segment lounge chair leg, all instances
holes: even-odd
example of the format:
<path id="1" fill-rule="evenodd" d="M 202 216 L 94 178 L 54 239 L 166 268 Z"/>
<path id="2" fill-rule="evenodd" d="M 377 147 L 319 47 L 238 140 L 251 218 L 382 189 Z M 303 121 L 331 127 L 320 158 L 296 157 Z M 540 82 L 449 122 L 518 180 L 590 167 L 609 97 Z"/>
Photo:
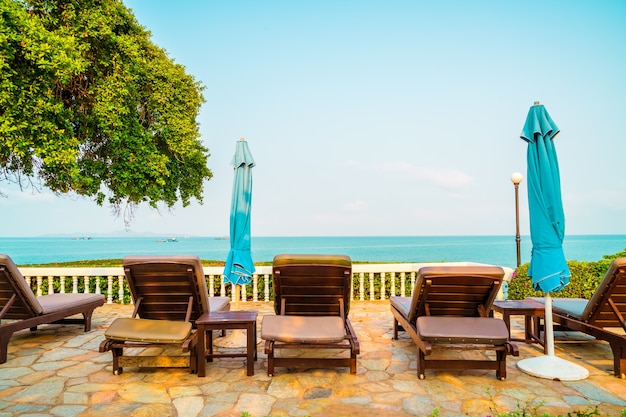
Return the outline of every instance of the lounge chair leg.
<path id="1" fill-rule="evenodd" d="M 123 354 L 123 348 L 113 348 L 111 349 L 113 357 L 112 363 L 113 369 L 113 374 L 115 375 L 119 375 L 123 373 L 123 368 L 119 366 L 119 357 L 124 355 Z"/>
<path id="2" fill-rule="evenodd" d="M 501 380 L 505 380 L 506 378 L 506 360 L 507 352 L 502 350 L 497 350 L 496 355 L 498 366 L 498 370 L 496 371 L 496 375 L 497 379 Z"/>
<path id="3" fill-rule="evenodd" d="M 397 319 L 394 318 L 393 327 L 393 339 L 396 340 L 398 339 L 398 323 Z"/>
<path id="4" fill-rule="evenodd" d="M 82 313 L 84 320 L 84 326 L 85 332 L 89 332 L 91 329 L 91 323 L 93 310 L 92 310 Z"/>
<path id="5" fill-rule="evenodd" d="M 624 379 L 626 378 L 626 347 L 615 344 L 611 344 L 612 351 L 614 360 L 614 375 L 619 378 Z"/>
<path id="6" fill-rule="evenodd" d="M 8 351 L 8 344 L 11 338 L 12 334 L 13 333 L 10 333 L 0 336 L 0 364 L 4 363 L 7 361 Z"/>
<path id="7" fill-rule="evenodd" d="M 272 341 L 266 341 L 265 346 L 265 352 L 267 355 L 267 360 L 268 360 L 267 364 L 268 370 L 267 369 L 268 376 L 273 376 L 274 374 L 274 342 Z"/>
<path id="8" fill-rule="evenodd" d="M 425 368 L 426 370 L 425 356 L 421 349 L 418 349 L 417 370 L 418 378 L 421 380 L 425 379 Z"/>

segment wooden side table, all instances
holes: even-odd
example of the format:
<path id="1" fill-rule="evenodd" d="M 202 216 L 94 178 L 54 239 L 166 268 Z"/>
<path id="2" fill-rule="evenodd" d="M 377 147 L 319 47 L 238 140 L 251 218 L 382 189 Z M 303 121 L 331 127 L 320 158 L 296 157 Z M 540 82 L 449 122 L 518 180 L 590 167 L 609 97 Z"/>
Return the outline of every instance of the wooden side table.
<path id="1" fill-rule="evenodd" d="M 533 300 L 527 299 L 525 300 L 496 300 L 493 304 L 493 310 L 502 314 L 504 320 L 510 335 L 510 316 L 524 316 L 524 339 L 515 338 L 511 338 L 512 341 L 520 341 L 526 343 L 537 343 L 545 347 L 544 342 L 540 336 L 540 326 L 539 319 L 544 316 L 545 310 L 545 305 Z"/>
<path id="2" fill-rule="evenodd" d="M 257 311 L 216 311 L 202 314 L 196 321 L 198 336 L 197 369 L 198 377 L 202 377 L 206 376 L 206 363 L 207 359 L 210 361 L 217 357 L 246 357 L 247 373 L 248 377 L 254 375 L 254 362 L 257 358 Z M 246 347 L 244 353 L 231 353 L 215 354 L 213 351 L 213 330 L 226 330 L 228 329 L 242 329 L 246 331 Z"/>

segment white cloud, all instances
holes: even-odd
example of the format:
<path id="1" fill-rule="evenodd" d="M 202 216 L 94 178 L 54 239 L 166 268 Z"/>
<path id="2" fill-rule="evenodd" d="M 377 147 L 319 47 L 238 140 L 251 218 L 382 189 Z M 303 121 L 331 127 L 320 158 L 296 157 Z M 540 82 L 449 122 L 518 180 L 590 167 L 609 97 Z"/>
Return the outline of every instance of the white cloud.
<path id="1" fill-rule="evenodd" d="M 394 163 L 386 163 L 379 166 L 381 171 L 395 174 L 399 174 L 408 178 L 429 182 L 435 185 L 450 189 L 461 188 L 468 186 L 473 182 L 473 178 L 469 175 L 455 169 L 439 168 L 416 166 L 406 162 L 396 162 Z"/>
<path id="2" fill-rule="evenodd" d="M 354 201 L 343 205 L 342 207 L 342 211 L 353 212 L 359 212 L 363 211 L 367 209 L 367 205 L 365 202 L 361 201 Z"/>

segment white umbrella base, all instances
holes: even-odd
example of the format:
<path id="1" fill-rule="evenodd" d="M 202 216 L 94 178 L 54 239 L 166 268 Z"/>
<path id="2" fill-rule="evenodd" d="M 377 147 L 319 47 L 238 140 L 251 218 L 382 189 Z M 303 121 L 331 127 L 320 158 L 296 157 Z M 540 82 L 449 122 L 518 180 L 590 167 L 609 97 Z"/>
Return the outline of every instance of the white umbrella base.
<path id="1" fill-rule="evenodd" d="M 218 347 L 225 348 L 246 348 L 247 344 L 247 339 L 246 335 L 243 330 L 239 329 L 233 329 L 227 336 L 214 339 L 213 344 Z"/>
<path id="2" fill-rule="evenodd" d="M 518 361 L 516 366 L 522 371 L 530 375 L 541 378 L 565 381 L 574 381 L 584 379 L 588 377 L 589 373 L 584 367 L 552 355 L 545 355 L 543 356 L 530 358 Z"/>

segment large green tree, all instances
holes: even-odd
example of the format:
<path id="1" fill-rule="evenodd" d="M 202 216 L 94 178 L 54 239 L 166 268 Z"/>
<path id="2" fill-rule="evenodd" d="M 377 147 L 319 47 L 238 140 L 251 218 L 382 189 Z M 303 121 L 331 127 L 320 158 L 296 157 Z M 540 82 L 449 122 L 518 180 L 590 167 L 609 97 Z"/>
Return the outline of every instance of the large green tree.
<path id="1" fill-rule="evenodd" d="M 73 193 L 92 198 L 99 204 L 108 203 L 118 210 L 146 202 L 155 208 L 162 203 L 170 207 L 180 200 L 185 207 L 193 197 L 202 203 L 203 182 L 213 176 L 207 165 L 208 151 L 201 143 L 196 118 L 203 100 L 201 84 L 150 40 L 150 33 L 137 22 L 130 10 L 118 0 L 0 0 L 0 181 L 12 181 L 24 186 L 44 186 L 57 193 Z"/>

